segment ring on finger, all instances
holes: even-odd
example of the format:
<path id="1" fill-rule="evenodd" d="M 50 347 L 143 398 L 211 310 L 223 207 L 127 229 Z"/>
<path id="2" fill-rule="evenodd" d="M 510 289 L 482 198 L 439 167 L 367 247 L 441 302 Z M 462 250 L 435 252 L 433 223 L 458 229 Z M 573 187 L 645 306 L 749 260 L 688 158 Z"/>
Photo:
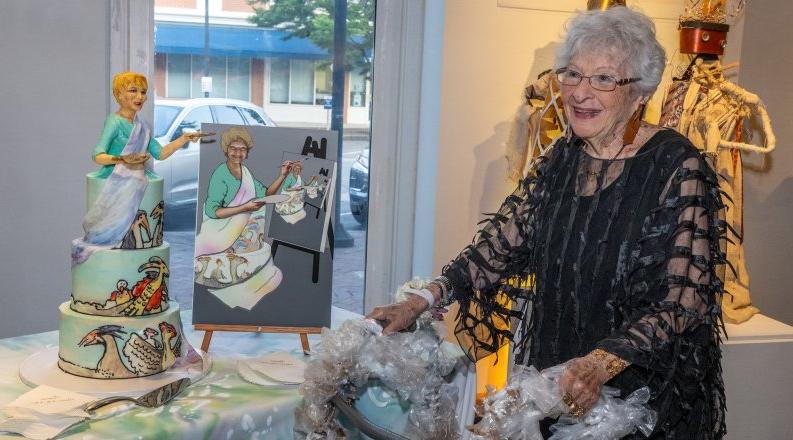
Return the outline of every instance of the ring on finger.
<path id="1" fill-rule="evenodd" d="M 571 409 L 569 413 L 575 417 L 579 417 L 585 413 L 584 408 L 575 403 L 572 397 L 569 393 L 565 393 L 562 397 L 563 402 Z"/>

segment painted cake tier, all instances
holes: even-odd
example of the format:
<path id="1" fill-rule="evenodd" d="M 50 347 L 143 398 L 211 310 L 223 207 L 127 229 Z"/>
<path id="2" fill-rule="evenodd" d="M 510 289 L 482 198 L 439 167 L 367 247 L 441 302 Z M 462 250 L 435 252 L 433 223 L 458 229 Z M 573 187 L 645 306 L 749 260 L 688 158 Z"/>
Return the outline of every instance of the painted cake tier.
<path id="1" fill-rule="evenodd" d="M 72 295 L 71 309 L 84 314 L 104 316 L 139 316 L 161 312 L 168 308 L 168 286 L 170 245 L 166 242 L 160 246 L 147 249 L 113 249 L 99 250 L 84 262 L 72 267 Z"/>
<path id="2" fill-rule="evenodd" d="M 140 204 L 138 213 L 130 226 L 129 230 L 118 247 L 126 249 L 136 249 L 156 247 L 163 243 L 164 214 L 163 183 L 163 178 L 147 171 L 146 175 L 148 182 L 143 198 Z M 98 177 L 98 171 L 86 175 L 87 182 L 86 199 L 87 209 L 91 208 L 101 192 L 108 179 Z"/>
<path id="3" fill-rule="evenodd" d="M 140 317 L 105 317 L 88 315 L 76 312 L 70 308 L 70 302 L 63 302 L 59 308 L 60 315 L 59 356 L 58 366 L 61 370 L 77 376 L 104 379 L 116 379 L 148 376 L 162 372 L 174 364 L 175 360 L 182 353 L 183 339 L 178 303 L 172 302 L 166 312 Z"/>

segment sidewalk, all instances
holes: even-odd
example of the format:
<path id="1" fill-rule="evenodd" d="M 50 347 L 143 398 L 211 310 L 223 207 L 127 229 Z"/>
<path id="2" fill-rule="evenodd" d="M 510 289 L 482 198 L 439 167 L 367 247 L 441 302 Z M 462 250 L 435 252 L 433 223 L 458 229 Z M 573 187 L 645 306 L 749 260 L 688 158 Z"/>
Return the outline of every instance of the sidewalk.
<path id="1" fill-rule="evenodd" d="M 367 124 L 349 124 L 344 126 L 343 131 L 343 140 L 368 140 L 370 133 L 370 126 Z M 317 129 L 329 129 L 327 124 L 300 123 L 279 121 L 274 121 L 278 127 L 308 128 Z"/>

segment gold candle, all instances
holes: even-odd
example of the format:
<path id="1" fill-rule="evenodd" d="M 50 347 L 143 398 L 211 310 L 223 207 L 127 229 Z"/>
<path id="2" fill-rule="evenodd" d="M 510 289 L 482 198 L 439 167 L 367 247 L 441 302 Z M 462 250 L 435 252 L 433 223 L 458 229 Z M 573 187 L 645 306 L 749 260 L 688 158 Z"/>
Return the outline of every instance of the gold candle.
<path id="1" fill-rule="evenodd" d="M 626 6 L 626 0 L 587 0 L 587 6 L 588 10 L 593 10 L 597 9 L 601 10 L 605 10 L 612 6 Z"/>
<path id="2" fill-rule="evenodd" d="M 701 8 L 701 12 L 704 17 L 717 17 L 725 15 L 725 0 L 702 0 Z"/>

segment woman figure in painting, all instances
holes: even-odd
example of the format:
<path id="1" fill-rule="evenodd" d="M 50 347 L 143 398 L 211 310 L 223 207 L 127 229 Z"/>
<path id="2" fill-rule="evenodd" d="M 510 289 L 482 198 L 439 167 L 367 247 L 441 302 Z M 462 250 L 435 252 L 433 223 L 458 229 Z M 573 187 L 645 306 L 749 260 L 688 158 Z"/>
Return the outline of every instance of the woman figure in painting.
<path id="1" fill-rule="evenodd" d="M 268 195 L 273 195 L 277 193 L 289 171 L 291 162 L 287 161 L 282 162 L 280 174 L 273 183 L 268 187 L 252 177 L 250 171 L 243 164 L 254 144 L 253 139 L 245 128 L 239 127 L 233 127 L 224 132 L 221 139 L 221 146 L 226 157 L 226 162 L 217 166 L 210 179 L 207 197 L 204 207 L 204 214 L 210 218 L 220 219 L 227 218 L 239 213 L 259 211 L 265 202 L 253 200 Z M 243 181 L 246 186 L 253 186 L 249 188 L 243 188 Z"/>
<path id="2" fill-rule="evenodd" d="M 620 388 L 623 397 L 644 385 L 652 390 L 651 405 L 659 417 L 651 439 L 721 439 L 725 432 L 725 402 L 720 363 L 720 298 L 723 288 L 716 270 L 725 260 L 719 245 L 725 231 L 718 215 L 722 206 L 716 176 L 699 152 L 679 133 L 641 122 L 642 107 L 658 87 L 665 64 L 665 53 L 655 37 L 654 25 L 646 16 L 621 6 L 602 11 L 587 11 L 573 18 L 556 56 L 556 70 L 571 131 L 559 139 L 537 168 L 536 175 L 526 178 L 473 240 L 420 295 L 410 296 L 407 301 L 375 309 L 369 316 L 387 322 L 386 334 L 408 327 L 418 315 L 435 304 L 456 301 L 460 306 L 457 334 L 475 360 L 491 353 L 512 339 L 515 362 L 543 369 L 564 363 L 567 367 L 558 383 L 572 415 L 582 416 L 596 403 L 603 384 Z M 505 282 L 515 277 L 536 279 L 530 287 L 519 288 Z M 512 300 L 513 307 L 507 310 L 495 297 L 500 290 Z M 542 423 L 546 436 L 552 419 Z M 515 317 L 510 332 L 502 328 Z"/>
<path id="3" fill-rule="evenodd" d="M 282 187 L 282 193 L 290 193 L 295 191 L 299 191 L 302 189 L 303 185 L 301 174 L 303 166 L 301 162 L 298 161 L 293 163 L 290 168 L 290 172 L 284 181 Z"/>
<path id="4" fill-rule="evenodd" d="M 244 163 L 254 145 L 253 139 L 248 131 L 242 127 L 232 127 L 224 132 L 221 137 L 221 147 L 227 159 L 216 167 L 210 178 L 203 210 L 203 218 L 200 231 L 196 238 L 196 262 L 202 261 L 202 257 L 210 255 L 216 262 L 220 260 L 224 267 L 230 267 L 229 254 L 244 256 L 254 269 L 251 273 L 260 272 L 260 280 L 255 280 L 256 286 L 247 285 L 240 290 L 249 289 L 249 294 L 260 290 L 266 284 L 268 293 L 280 283 L 281 274 L 271 261 L 270 248 L 266 242 L 252 249 L 244 245 L 246 237 L 264 229 L 265 224 L 264 197 L 275 195 L 289 172 L 291 161 L 285 161 L 281 164 L 279 174 L 270 185 L 266 186 L 256 179 Z M 222 288 L 228 286 L 228 280 L 202 276 L 196 271 L 196 282 L 212 288 Z M 238 284 L 249 280 L 237 279 Z M 233 292 L 226 292 L 226 299 Z"/>
<path id="5" fill-rule="evenodd" d="M 296 161 L 291 164 L 288 175 L 281 186 L 281 194 L 289 196 L 289 200 L 277 204 L 275 208 L 276 212 L 280 214 L 285 221 L 291 224 L 296 223 L 306 217 L 304 209 L 304 198 L 305 190 L 301 175 L 303 168 L 301 161 Z"/>
<path id="6" fill-rule="evenodd" d="M 144 169 L 144 163 L 151 157 L 160 160 L 166 159 L 186 143 L 196 141 L 201 137 L 202 133 L 186 133 L 165 146 L 161 146 L 151 135 L 151 127 L 137 116 L 147 99 L 148 84 L 145 76 L 132 72 L 123 72 L 113 77 L 112 92 L 120 108 L 106 118 L 103 130 L 92 156 L 95 162 L 103 166 L 97 173 L 98 178 L 107 179 L 101 193 L 87 213 L 83 225 L 86 233 L 82 240 L 76 242 L 72 258 L 74 263 L 82 263 L 96 250 L 116 246 L 127 232 L 140 208 L 140 203 L 149 180 L 157 176 Z"/>

